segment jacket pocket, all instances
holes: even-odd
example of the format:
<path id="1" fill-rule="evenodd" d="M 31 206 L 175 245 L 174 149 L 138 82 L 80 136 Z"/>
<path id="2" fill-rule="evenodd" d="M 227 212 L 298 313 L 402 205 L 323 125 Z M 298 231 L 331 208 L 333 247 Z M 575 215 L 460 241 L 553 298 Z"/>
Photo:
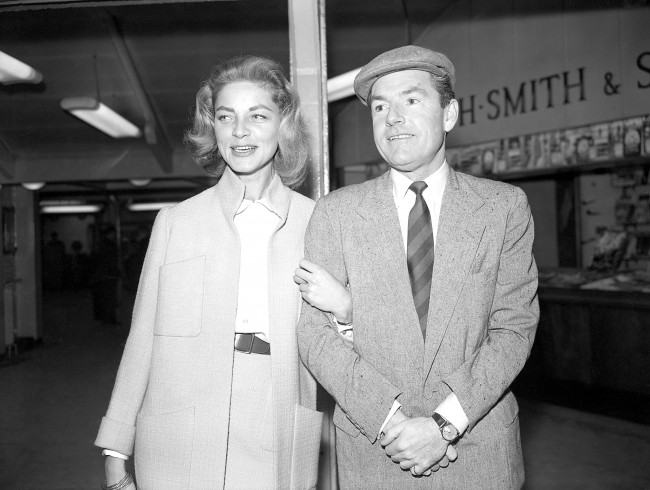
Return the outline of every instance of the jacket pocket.
<path id="1" fill-rule="evenodd" d="M 338 405 L 337 405 L 334 412 L 333 418 L 333 422 L 336 427 L 352 437 L 357 437 L 360 433 L 360 429 L 356 427 L 353 423 Z"/>
<path id="2" fill-rule="evenodd" d="M 147 489 L 184 489 L 188 488 L 190 476 L 195 418 L 195 407 L 188 407 L 174 412 L 151 416 L 139 414 L 136 421 L 135 455 L 135 465 L 138 488 Z"/>
<path id="3" fill-rule="evenodd" d="M 323 418 L 323 413 L 309 409 L 297 404 L 295 413 L 294 424 L 294 436 L 292 448 L 291 477 L 291 489 L 301 490 L 315 488 L 317 483 L 318 473 L 319 453 L 321 438 Z"/>
<path id="4" fill-rule="evenodd" d="M 180 337 L 197 337 L 200 333 L 201 327 L 205 269 L 205 256 L 199 256 L 185 261 L 163 265 L 160 269 L 156 316 L 156 321 L 154 329 L 154 335 Z"/>
<path id="5" fill-rule="evenodd" d="M 495 416 L 500 426 L 506 428 L 513 424 L 519 413 L 519 408 L 515 397 L 511 391 L 508 391 L 499 403 L 494 407 Z"/>

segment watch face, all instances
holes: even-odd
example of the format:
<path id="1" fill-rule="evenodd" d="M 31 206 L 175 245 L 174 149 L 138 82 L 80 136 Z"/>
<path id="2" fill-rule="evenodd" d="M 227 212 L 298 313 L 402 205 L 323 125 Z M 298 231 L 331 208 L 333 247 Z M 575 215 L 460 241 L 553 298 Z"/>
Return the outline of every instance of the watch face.
<path id="1" fill-rule="evenodd" d="M 444 439 L 448 441 L 453 441 L 458 436 L 457 431 L 454 426 L 449 425 L 445 425 L 447 426 L 443 427 L 442 434 Z"/>

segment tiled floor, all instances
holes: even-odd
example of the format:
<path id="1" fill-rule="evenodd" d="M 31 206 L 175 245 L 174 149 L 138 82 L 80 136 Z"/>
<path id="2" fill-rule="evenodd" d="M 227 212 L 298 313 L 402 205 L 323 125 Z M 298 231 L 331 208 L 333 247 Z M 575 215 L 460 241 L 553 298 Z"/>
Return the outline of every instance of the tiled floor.
<path id="1" fill-rule="evenodd" d="M 99 326 L 92 319 L 88 293 L 59 293 L 45 295 L 45 337 L 42 345 L 26 351 L 11 362 L 0 363 L 0 490 L 98 489 L 103 476 L 103 462 L 98 450 L 92 445 L 100 419 L 106 408 L 127 330 L 130 302 L 127 294 L 121 326 Z M 522 435 L 527 477 L 526 489 L 650 489 L 650 427 L 520 398 Z"/>

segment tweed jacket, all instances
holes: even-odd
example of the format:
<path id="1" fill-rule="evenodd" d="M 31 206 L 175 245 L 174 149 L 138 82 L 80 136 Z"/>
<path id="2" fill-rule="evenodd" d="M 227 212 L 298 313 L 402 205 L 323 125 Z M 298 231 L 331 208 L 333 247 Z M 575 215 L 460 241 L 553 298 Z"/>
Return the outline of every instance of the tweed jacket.
<path id="1" fill-rule="evenodd" d="M 424 341 L 412 297 L 405 254 L 389 172 L 371 181 L 339 189 L 317 202 L 305 239 L 307 258 L 322 266 L 349 285 L 353 300 L 354 346 L 341 339 L 325 314 L 305 303 L 297 330 L 301 358 L 317 379 L 337 402 L 333 421 L 337 428 L 337 453 L 341 488 L 518 488 L 524 483 L 516 400 L 508 388 L 525 363 L 531 349 L 538 320 L 537 271 L 532 252 L 533 222 L 524 192 L 508 184 L 470 176 L 450 170 L 441 205 L 426 336 Z M 429 416 L 453 390 L 471 423 L 467 431 L 457 443 L 458 460 L 430 477 L 415 478 L 390 460 L 375 439 L 396 397 L 407 416 Z"/>
<path id="2" fill-rule="evenodd" d="M 239 238 L 233 219 L 244 197 L 245 187 L 228 168 L 217 185 L 177 205 L 162 210 L 156 218 L 138 289 L 131 327 L 108 410 L 102 421 L 95 445 L 131 455 L 134 451 L 138 488 L 144 490 L 223 489 L 226 458 L 240 259 Z M 293 281 L 293 273 L 303 254 L 304 232 L 313 208 L 313 201 L 285 187 L 276 174 L 265 194 L 273 210 L 282 218 L 269 243 L 268 279 L 272 374 L 273 407 L 260 411 L 260 431 L 272 426 L 275 475 L 275 487 L 281 489 L 307 489 L 316 486 L 322 416 L 316 409 L 316 388 L 314 380 L 299 359 L 295 331 L 301 305 L 299 290 Z"/>

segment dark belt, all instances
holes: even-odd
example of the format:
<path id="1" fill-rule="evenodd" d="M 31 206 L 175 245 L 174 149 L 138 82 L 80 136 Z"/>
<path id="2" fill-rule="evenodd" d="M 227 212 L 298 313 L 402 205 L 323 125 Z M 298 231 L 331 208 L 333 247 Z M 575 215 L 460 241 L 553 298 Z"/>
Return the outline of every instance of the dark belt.
<path id="1" fill-rule="evenodd" d="M 270 355 L 270 343 L 263 340 L 251 333 L 250 334 L 236 333 L 235 336 L 234 347 L 238 352 L 261 354 L 266 355 Z"/>

